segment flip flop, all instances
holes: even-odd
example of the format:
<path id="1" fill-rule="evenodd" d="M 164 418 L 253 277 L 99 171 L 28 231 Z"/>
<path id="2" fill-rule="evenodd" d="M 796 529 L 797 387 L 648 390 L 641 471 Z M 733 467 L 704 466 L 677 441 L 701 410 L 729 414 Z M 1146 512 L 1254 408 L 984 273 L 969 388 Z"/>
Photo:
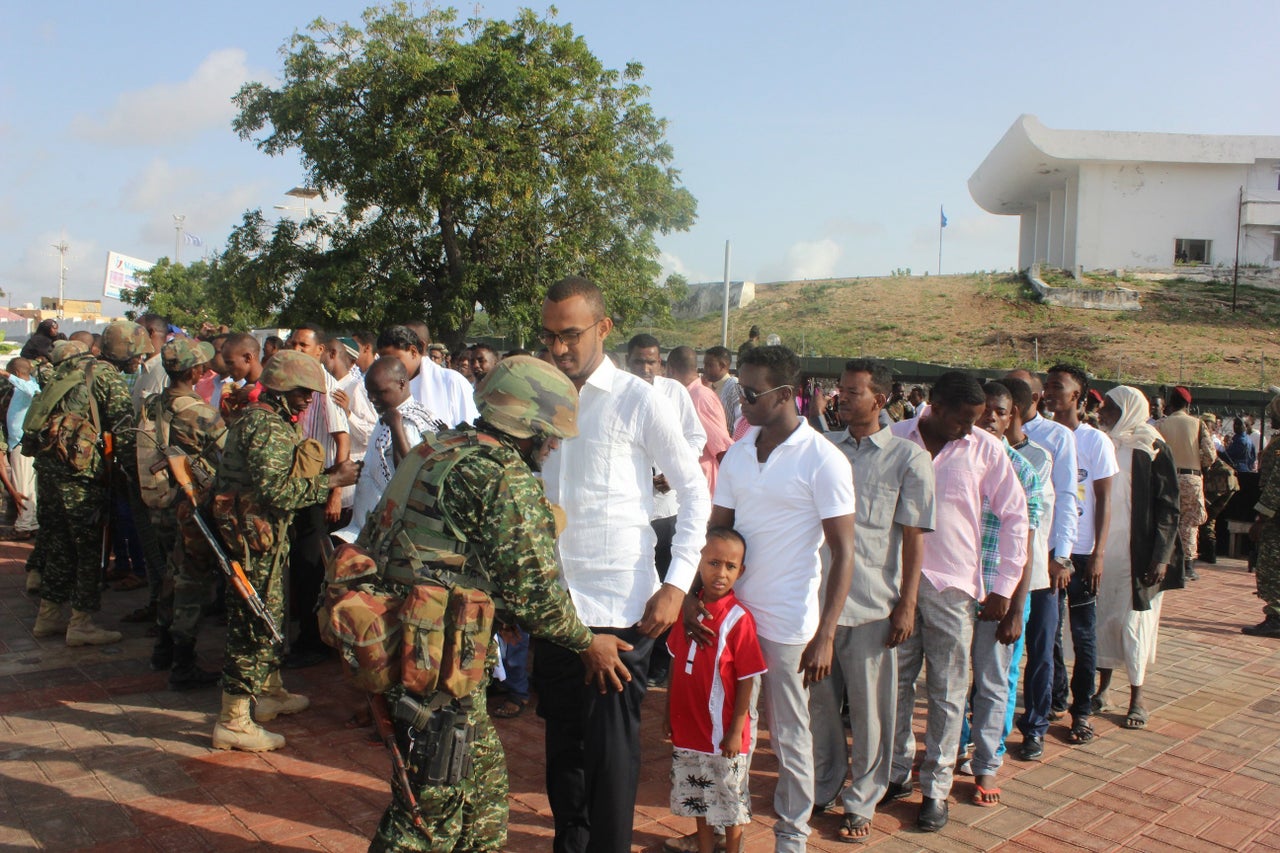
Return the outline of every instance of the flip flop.
<path id="1" fill-rule="evenodd" d="M 1001 792 L 1000 788 L 985 789 L 982 785 L 975 783 L 975 790 L 972 797 L 972 803 L 977 806 L 988 808 L 997 806 L 1001 804 Z"/>
<path id="2" fill-rule="evenodd" d="M 870 834 L 871 819 L 851 813 L 845 813 L 842 818 L 841 824 L 837 831 L 837 839 L 843 843 L 856 844 L 865 843 Z"/>
<path id="3" fill-rule="evenodd" d="M 1148 719 L 1146 709 L 1138 708 L 1131 708 L 1128 713 L 1124 721 L 1124 728 L 1133 730 L 1142 729 L 1146 726 Z"/>
<path id="4" fill-rule="evenodd" d="M 1099 714 L 1110 709 L 1107 702 L 1103 701 L 1099 696 L 1095 695 L 1090 699 L 1090 707 L 1093 714 Z"/>

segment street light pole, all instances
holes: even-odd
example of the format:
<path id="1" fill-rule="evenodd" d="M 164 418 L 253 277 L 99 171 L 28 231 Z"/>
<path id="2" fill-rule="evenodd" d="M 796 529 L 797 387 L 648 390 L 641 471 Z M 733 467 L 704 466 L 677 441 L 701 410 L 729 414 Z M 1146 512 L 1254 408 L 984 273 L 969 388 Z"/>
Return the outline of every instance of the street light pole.
<path id="1" fill-rule="evenodd" d="M 175 244 L 174 261 L 175 265 L 180 263 L 180 247 L 182 240 L 184 228 L 185 215 L 174 214 L 173 216 L 175 231 Z"/>
<path id="2" fill-rule="evenodd" d="M 59 243 L 51 245 L 59 252 L 60 260 L 59 295 L 57 307 L 57 315 L 59 320 L 64 319 L 65 292 L 65 281 L 67 269 L 65 263 L 65 256 L 69 246 L 63 238 Z"/>

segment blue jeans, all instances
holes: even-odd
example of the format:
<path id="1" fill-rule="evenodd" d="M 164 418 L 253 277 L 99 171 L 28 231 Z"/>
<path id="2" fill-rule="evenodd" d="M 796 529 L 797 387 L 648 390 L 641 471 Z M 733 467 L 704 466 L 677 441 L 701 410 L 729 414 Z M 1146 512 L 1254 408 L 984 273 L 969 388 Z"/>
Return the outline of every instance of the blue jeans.
<path id="1" fill-rule="evenodd" d="M 1008 736 L 1012 730 L 1017 707 L 1018 685 L 1023 654 L 1027 639 L 1027 629 L 1031 606 L 1031 600 L 1029 595 L 1023 608 L 1022 621 L 1023 631 L 1010 649 L 1011 661 L 1008 677 L 1008 694 L 1004 721 L 1000 741 L 996 753 L 997 757 L 1003 756 L 1006 751 L 1006 743 Z"/>
<path id="2" fill-rule="evenodd" d="M 1054 660 L 1055 664 L 1053 706 L 1069 710 L 1074 720 L 1085 719 L 1091 715 L 1091 701 L 1094 689 L 1096 672 L 1096 596 L 1088 589 L 1087 582 L 1089 556 L 1072 554 L 1073 575 L 1066 591 L 1059 594 L 1059 614 L 1069 619 L 1075 659 L 1070 681 L 1071 705 L 1067 705 L 1067 679 L 1062 649 L 1062 633 L 1060 624 L 1054 647 Z"/>
<path id="3" fill-rule="evenodd" d="M 1060 613 L 1058 592 L 1048 588 L 1031 592 L 1028 599 L 1029 612 L 1024 633 L 1027 656 L 1027 664 L 1024 682 L 1024 712 L 1018 722 L 1018 727 L 1024 736 L 1044 737 L 1049 725 L 1048 717 L 1053 701 L 1055 674 L 1055 650 L 1060 642 Z M 1063 704 L 1065 707 L 1066 676 L 1063 672 Z"/>

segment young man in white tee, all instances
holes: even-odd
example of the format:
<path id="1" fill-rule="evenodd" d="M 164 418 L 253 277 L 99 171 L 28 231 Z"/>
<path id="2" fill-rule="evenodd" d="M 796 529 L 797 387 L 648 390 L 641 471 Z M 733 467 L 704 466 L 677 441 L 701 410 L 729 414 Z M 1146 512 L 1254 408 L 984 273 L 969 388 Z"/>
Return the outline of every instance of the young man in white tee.
<path id="1" fill-rule="evenodd" d="M 741 603 L 756 618 L 757 632 L 768 669 L 761 685 L 771 737 L 780 767 L 773 802 L 778 819 L 774 826 L 776 851 L 804 851 L 809 830 L 808 822 L 814 803 L 814 762 L 807 687 L 829 676 L 837 626 L 848 592 L 853 570 L 855 505 L 852 469 L 844 454 L 800 418 L 794 401 L 800 374 L 796 355 L 782 346 L 763 346 L 745 352 L 738 379 L 742 411 L 752 429 L 727 452 L 720 466 L 710 525 L 736 528 L 746 540 L 749 566 L 735 590 Z M 823 572 L 819 552 L 824 538 L 832 555 L 824 596 L 818 601 Z M 702 643 L 709 638 L 686 606 L 685 627 Z"/>
<path id="2" fill-rule="evenodd" d="M 1086 744 L 1095 737 L 1090 721 L 1096 669 L 1096 598 L 1104 563 L 1104 551 L 1110 524 L 1110 499 L 1112 478 L 1118 471 L 1114 445 L 1106 435 L 1080 420 L 1081 402 L 1088 393 L 1088 377 L 1080 368 L 1069 365 L 1057 365 L 1050 369 L 1044 385 L 1044 401 L 1055 421 L 1072 430 L 1076 445 L 1077 471 L 1078 526 L 1071 556 L 1073 572 L 1066 590 L 1059 597 L 1060 616 L 1068 613 L 1075 657 L 1070 683 L 1072 726 L 1067 740 L 1074 745 Z M 1055 647 L 1054 708 L 1066 708 L 1067 680 L 1062 646 L 1061 619 Z"/>

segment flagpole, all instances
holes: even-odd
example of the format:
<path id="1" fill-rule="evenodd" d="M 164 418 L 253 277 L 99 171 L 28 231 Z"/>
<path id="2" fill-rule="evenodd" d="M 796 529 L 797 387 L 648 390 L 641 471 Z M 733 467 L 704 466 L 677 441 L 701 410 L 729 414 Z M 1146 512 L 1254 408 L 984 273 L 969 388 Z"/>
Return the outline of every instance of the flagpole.
<path id="1" fill-rule="evenodd" d="M 943 230 L 945 226 L 945 215 L 942 206 L 940 206 L 939 231 L 939 238 L 938 259 L 937 274 L 941 276 L 942 272 L 941 266 L 942 260 L 942 252 Z"/>

